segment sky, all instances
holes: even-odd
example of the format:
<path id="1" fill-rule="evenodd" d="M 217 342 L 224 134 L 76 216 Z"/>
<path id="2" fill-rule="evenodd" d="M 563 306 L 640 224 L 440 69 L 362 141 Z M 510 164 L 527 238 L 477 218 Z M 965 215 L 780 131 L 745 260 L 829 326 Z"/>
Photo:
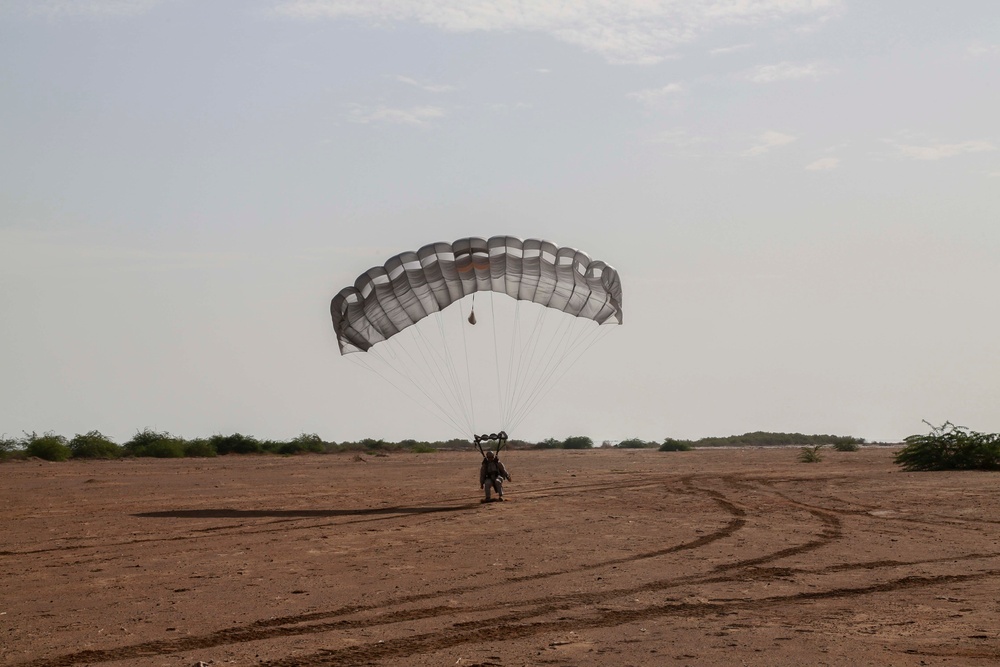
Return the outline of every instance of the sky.
<path id="1" fill-rule="evenodd" d="M 523 3 L 507 0 L 0 0 L 0 434 L 102 432 L 122 442 L 145 427 L 190 437 L 237 432 L 275 439 L 316 432 L 327 440 L 451 438 L 460 435 L 339 351 L 328 316 L 330 298 L 363 271 L 402 251 L 469 236 L 514 235 L 579 248 L 619 270 L 625 321 L 586 353 L 512 436 L 532 440 L 583 434 L 601 440 L 717 437 L 759 430 L 848 435 L 892 443 L 946 421 L 984 432 L 1000 432 L 1000 9 L 994 0 L 945 2 L 923 0 L 638 0 Z"/>

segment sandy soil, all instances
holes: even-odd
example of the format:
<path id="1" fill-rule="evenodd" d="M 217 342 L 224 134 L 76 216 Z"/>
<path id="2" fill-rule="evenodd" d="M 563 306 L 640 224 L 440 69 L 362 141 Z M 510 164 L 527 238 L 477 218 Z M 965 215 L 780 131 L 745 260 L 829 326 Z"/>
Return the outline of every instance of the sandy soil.
<path id="1" fill-rule="evenodd" d="M 892 464 L 892 449 L 869 448 L 856 453 L 829 452 L 820 464 L 797 463 L 797 450 L 510 452 L 503 457 L 514 477 L 505 503 L 479 504 L 478 454 L 472 452 L 375 456 L 225 457 L 209 460 L 141 460 L 106 462 L 13 462 L 0 465 L 0 663 L 6 665 L 257 665 L 1000 665 L 1000 475 L 987 473 L 903 473 Z"/>

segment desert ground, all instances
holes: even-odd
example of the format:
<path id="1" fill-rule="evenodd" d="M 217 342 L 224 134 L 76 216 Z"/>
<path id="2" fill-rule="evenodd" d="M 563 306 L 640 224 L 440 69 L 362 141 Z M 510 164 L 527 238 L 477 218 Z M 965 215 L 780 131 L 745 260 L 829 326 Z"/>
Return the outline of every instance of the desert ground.
<path id="1" fill-rule="evenodd" d="M 28 667 L 67 665 L 458 665 L 1000 665 L 1000 474 L 976 472 L 905 473 L 892 463 L 893 448 L 874 447 L 851 453 L 827 450 L 821 463 L 798 463 L 796 449 L 703 450 L 667 453 L 646 450 L 510 451 L 502 456 L 513 476 L 505 503 L 479 504 L 477 452 L 220 457 L 212 459 L 0 463 L 0 664 Z"/>

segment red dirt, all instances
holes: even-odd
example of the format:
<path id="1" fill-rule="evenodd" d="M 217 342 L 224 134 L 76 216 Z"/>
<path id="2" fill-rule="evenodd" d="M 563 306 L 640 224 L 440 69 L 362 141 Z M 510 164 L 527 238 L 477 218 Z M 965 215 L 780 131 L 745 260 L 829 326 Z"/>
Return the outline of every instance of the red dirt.
<path id="1" fill-rule="evenodd" d="M 63 665 L 425 665 L 995 665 L 1000 663 L 1000 475 L 988 473 L 904 473 L 892 464 L 892 449 L 870 448 L 852 454 L 828 451 L 820 464 L 797 463 L 798 450 L 606 451 L 509 452 L 503 457 L 514 477 L 506 503 L 479 504 L 476 453 L 308 456 L 52 463 L 15 461 L 0 465 L 0 664 L 39 667 Z"/>

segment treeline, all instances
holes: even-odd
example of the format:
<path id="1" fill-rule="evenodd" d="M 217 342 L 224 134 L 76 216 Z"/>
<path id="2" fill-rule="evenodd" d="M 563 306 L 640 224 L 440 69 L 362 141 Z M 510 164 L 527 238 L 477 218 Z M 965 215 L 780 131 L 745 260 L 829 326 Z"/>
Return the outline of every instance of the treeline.
<path id="1" fill-rule="evenodd" d="M 848 436 L 820 435 L 809 435 L 798 433 L 789 433 L 757 431 L 740 435 L 721 437 L 709 437 L 696 440 L 682 440 L 666 439 L 675 443 L 685 443 L 693 447 L 756 447 L 838 445 L 858 445 L 865 444 L 865 439 Z"/>
<path id="2" fill-rule="evenodd" d="M 628 449 L 655 448 L 661 451 L 684 451 L 696 448 L 713 447 L 768 447 L 791 446 L 819 446 L 830 445 L 837 448 L 856 449 L 860 445 L 866 443 L 864 439 L 846 436 L 818 435 L 808 435 L 797 433 L 787 433 L 758 431 L 746 434 L 723 437 L 709 437 L 696 440 L 679 439 L 668 437 L 660 442 L 631 438 L 615 444 L 605 442 L 603 446 Z"/>
<path id="3" fill-rule="evenodd" d="M 238 433 L 190 439 L 146 428 L 138 432 L 127 442 L 120 444 L 96 430 L 69 438 L 50 432 L 39 435 L 33 431 L 15 439 L 0 437 L 0 460 L 21 459 L 35 457 L 51 461 L 64 461 L 70 459 L 111 459 L 123 457 L 154 457 L 159 458 L 210 457 L 233 454 L 261 454 L 292 455 L 308 453 L 329 454 L 348 452 L 384 453 L 394 451 L 426 453 L 442 450 L 466 450 L 472 447 L 470 440 L 422 441 L 408 439 L 397 442 L 368 438 L 356 441 L 336 442 L 323 440 L 319 435 L 304 433 L 288 440 L 268 440 Z M 605 440 L 601 447 L 624 449 L 657 449 L 661 451 L 684 451 L 699 447 L 732 446 L 758 446 L 855 445 L 865 443 L 863 439 L 840 436 L 755 432 L 736 436 L 682 440 L 667 437 L 661 441 L 648 441 L 638 438 L 631 438 L 615 443 Z M 552 437 L 539 442 L 508 440 L 506 447 L 512 449 L 591 449 L 595 444 L 590 437 L 576 435 L 561 440 Z"/>
<path id="4" fill-rule="evenodd" d="M 430 442 L 408 439 L 397 442 L 370 438 L 354 441 L 336 442 L 323 440 L 318 434 L 301 434 L 289 440 L 268 440 L 238 433 L 190 439 L 146 428 L 121 445 L 97 430 L 77 435 L 70 439 L 52 432 L 42 434 L 26 433 L 20 438 L 0 437 L 0 460 L 24 459 L 33 457 L 51 461 L 65 461 L 71 459 L 112 459 L 124 457 L 180 458 L 185 457 L 211 457 L 233 454 L 259 454 L 292 455 L 309 453 L 330 454 L 349 452 L 385 453 L 395 451 L 427 453 L 443 450 L 465 450 L 474 447 L 469 440 L 457 439 Z M 574 436 L 560 441 L 551 438 L 541 442 L 509 440 L 504 447 L 512 449 L 548 449 L 555 448 L 578 449 L 593 447 L 593 441 L 587 436 Z"/>

